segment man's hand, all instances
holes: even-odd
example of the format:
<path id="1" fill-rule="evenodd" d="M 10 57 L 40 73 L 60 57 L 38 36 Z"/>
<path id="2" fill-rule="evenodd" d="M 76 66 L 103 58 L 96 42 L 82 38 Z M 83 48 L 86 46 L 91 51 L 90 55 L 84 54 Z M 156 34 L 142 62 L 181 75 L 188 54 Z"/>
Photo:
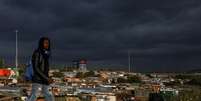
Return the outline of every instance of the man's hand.
<path id="1" fill-rule="evenodd" d="M 53 83 L 54 80 L 50 78 L 48 80 L 49 84 Z"/>

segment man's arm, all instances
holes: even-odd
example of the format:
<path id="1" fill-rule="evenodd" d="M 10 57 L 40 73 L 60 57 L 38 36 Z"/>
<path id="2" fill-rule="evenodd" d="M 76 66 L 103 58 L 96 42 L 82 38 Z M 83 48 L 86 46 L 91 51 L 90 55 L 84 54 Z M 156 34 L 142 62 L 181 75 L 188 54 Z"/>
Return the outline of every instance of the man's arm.
<path id="1" fill-rule="evenodd" d="M 32 57 L 32 66 L 33 64 L 34 73 L 38 75 L 42 78 L 46 80 L 50 80 L 49 79 L 40 69 L 40 62 L 39 64 L 40 60 L 40 53 L 35 51 Z"/>

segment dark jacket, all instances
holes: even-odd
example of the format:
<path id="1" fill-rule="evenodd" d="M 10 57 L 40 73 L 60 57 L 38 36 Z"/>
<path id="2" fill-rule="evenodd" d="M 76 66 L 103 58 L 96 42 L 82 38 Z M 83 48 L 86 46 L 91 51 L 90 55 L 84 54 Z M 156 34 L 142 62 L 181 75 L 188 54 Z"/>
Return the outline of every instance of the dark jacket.
<path id="1" fill-rule="evenodd" d="M 48 79 L 49 79 L 48 73 L 49 71 L 49 58 L 48 58 L 45 56 L 44 56 L 42 51 L 38 49 L 36 50 L 35 50 L 32 57 L 33 73 L 33 83 L 37 83 L 42 84 L 49 85 Z"/>

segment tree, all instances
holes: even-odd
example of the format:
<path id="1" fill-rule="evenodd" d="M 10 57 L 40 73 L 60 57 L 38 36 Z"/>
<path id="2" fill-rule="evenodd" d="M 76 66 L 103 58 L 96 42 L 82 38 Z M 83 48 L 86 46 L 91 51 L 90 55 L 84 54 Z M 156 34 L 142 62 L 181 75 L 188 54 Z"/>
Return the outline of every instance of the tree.
<path id="1" fill-rule="evenodd" d="M 121 77 L 117 78 L 117 82 L 120 83 L 141 83 L 141 79 L 137 76 L 128 76 L 127 79 Z"/>
<path id="2" fill-rule="evenodd" d="M 59 78 L 64 77 L 64 74 L 61 72 L 53 72 L 53 77 L 58 77 Z"/>
<path id="3" fill-rule="evenodd" d="M 128 83 L 126 79 L 122 78 L 117 78 L 117 83 Z"/>
<path id="4" fill-rule="evenodd" d="M 141 81 L 140 77 L 136 76 L 129 76 L 127 80 L 128 80 L 129 83 L 141 83 Z"/>
<path id="5" fill-rule="evenodd" d="M 90 71 L 85 73 L 81 72 L 78 72 L 76 76 L 78 78 L 82 78 L 91 77 L 98 76 L 96 75 L 95 74 L 93 71 Z"/>
<path id="6" fill-rule="evenodd" d="M 201 86 L 201 78 L 194 78 L 188 82 L 187 83 L 187 84 L 192 85 L 194 85 Z"/>
<path id="7" fill-rule="evenodd" d="M 92 71 L 88 71 L 90 72 L 87 72 L 83 75 L 86 77 L 92 77 L 96 76 L 94 72 Z"/>
<path id="8" fill-rule="evenodd" d="M 150 74 L 146 74 L 147 77 L 152 78 L 154 77 Z"/>
<path id="9" fill-rule="evenodd" d="M 76 75 L 77 78 L 84 78 L 84 73 L 80 72 L 79 71 Z"/>

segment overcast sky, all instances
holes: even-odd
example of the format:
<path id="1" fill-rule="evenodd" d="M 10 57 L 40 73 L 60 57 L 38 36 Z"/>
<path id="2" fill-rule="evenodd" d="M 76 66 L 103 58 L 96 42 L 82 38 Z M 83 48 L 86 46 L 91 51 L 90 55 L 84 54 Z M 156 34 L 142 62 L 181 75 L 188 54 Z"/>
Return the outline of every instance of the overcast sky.
<path id="1" fill-rule="evenodd" d="M 31 55 L 33 50 L 37 47 L 37 42 L 41 36 L 47 36 L 51 38 L 52 42 L 52 64 L 63 65 L 71 63 L 72 60 L 78 58 L 87 58 L 90 66 L 96 66 L 96 68 L 101 68 L 105 67 L 127 69 L 128 62 L 127 61 L 127 51 L 131 50 L 132 71 L 181 71 L 201 68 L 201 0 L 0 0 L 0 31 L 1 35 L 0 40 L 0 56 L 6 60 L 6 63 L 13 64 L 14 62 L 15 48 L 15 29 L 19 29 L 19 47 L 20 45 L 19 55 L 20 63 L 26 63 Z"/>

